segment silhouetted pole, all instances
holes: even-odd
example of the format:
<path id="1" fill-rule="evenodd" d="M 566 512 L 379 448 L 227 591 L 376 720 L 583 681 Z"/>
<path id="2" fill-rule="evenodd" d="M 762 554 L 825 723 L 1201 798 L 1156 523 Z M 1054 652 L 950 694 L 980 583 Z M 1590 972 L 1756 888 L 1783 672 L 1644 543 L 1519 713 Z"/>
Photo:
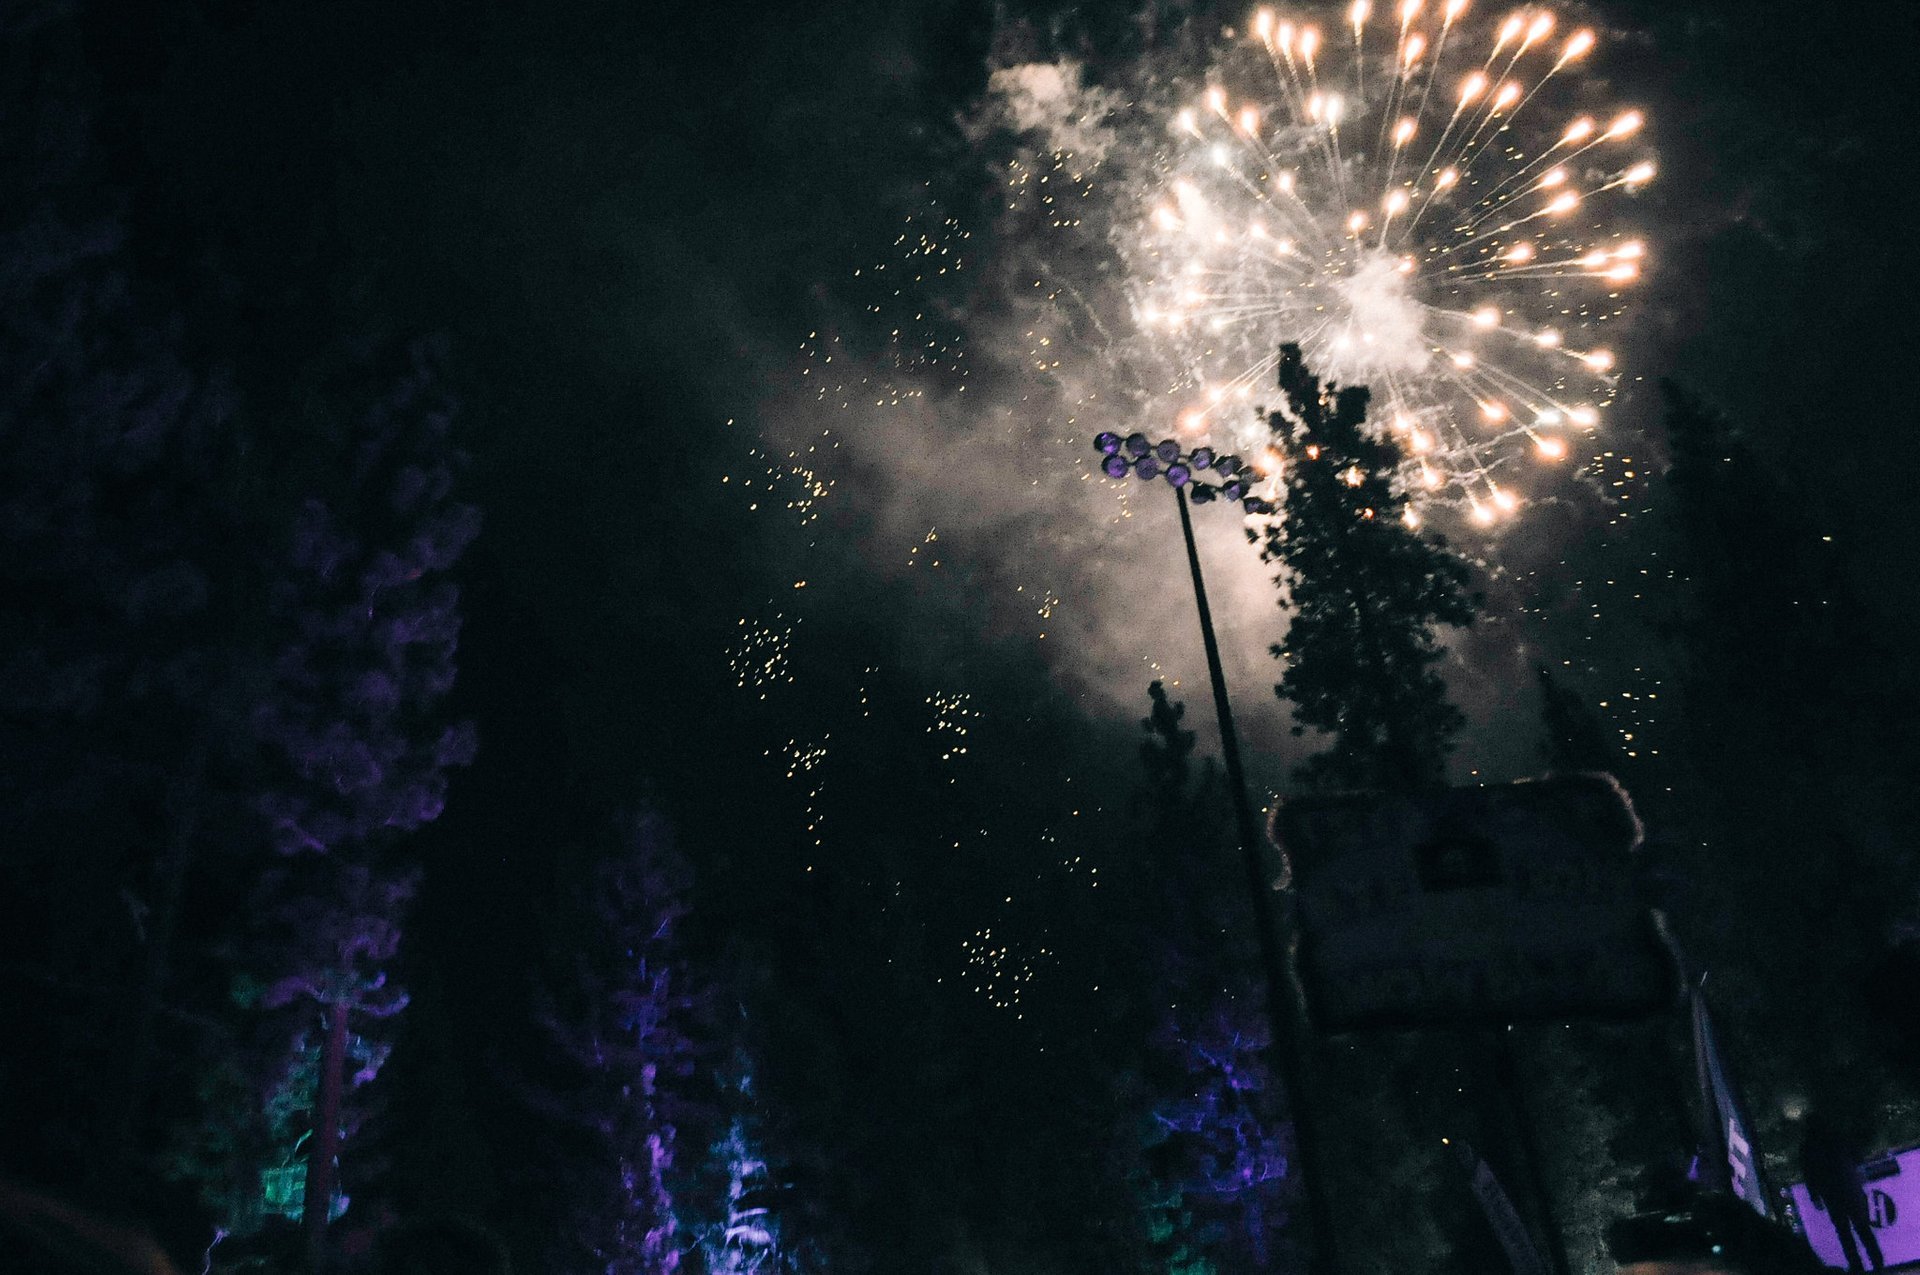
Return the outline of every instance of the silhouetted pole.
<path id="1" fill-rule="evenodd" d="M 1131 472 L 1146 482 L 1162 475 L 1174 487 L 1202 634 L 1221 741 L 1266 985 L 1266 1000 L 1272 1038 L 1269 1054 L 1277 1063 L 1290 1107 L 1310 1220 L 1309 1271 L 1316 1275 L 1339 1275 L 1337 1242 L 1318 1143 L 1307 1109 L 1304 1087 L 1305 1064 L 1285 948 L 1278 931 L 1272 896 L 1275 891 L 1261 865 L 1261 836 L 1250 802 L 1230 704 L 1188 506 L 1189 484 L 1198 504 L 1223 499 L 1257 513 L 1272 513 L 1272 504 L 1251 495 L 1237 456 L 1218 456 L 1206 447 L 1186 455 L 1172 439 L 1151 446 L 1140 433 L 1124 439 L 1104 432 L 1094 442 L 1107 457 L 1102 470 L 1117 479 Z M 1226 480 L 1218 488 L 1194 480 L 1195 471 L 1212 470 Z"/>
<path id="2" fill-rule="evenodd" d="M 1218 721 L 1223 758 L 1234 803 L 1236 820 L 1267 988 L 1268 1012 L 1274 1037 L 1273 1055 L 1278 1059 L 1293 1118 L 1295 1139 L 1302 1167 L 1313 1239 L 1308 1270 L 1330 1273 L 1339 1272 L 1337 1244 L 1316 1135 L 1307 1112 L 1303 1081 L 1305 1069 L 1294 1012 L 1291 977 L 1277 931 L 1272 900 L 1273 889 L 1261 866 L 1260 833 L 1252 810 L 1184 487 L 1175 488 Z"/>
<path id="3" fill-rule="evenodd" d="M 1523 1167 L 1547 1243 L 1548 1260 L 1555 1275 L 1571 1275 L 1571 1267 L 1555 1208 L 1552 1190 L 1544 1169 L 1544 1161 L 1512 1040 L 1513 1025 L 1507 1024 L 1493 1032 L 1495 1083 L 1507 1097 L 1510 1114 L 1516 1127 Z"/>

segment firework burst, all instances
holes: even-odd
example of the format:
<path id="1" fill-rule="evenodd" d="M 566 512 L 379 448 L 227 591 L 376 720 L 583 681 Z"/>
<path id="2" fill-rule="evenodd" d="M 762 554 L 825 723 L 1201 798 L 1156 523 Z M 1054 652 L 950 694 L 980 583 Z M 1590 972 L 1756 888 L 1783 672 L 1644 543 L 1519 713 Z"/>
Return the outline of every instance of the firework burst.
<path id="1" fill-rule="evenodd" d="M 1249 405 L 1270 381 L 1280 340 L 1298 340 L 1314 368 L 1333 379 L 1372 387 L 1375 420 L 1396 432 L 1418 463 L 1410 478 L 1436 501 L 1462 502 L 1482 526 L 1519 505 L 1517 459 L 1563 460 L 1612 399 L 1617 371 L 1599 335 L 1646 264 L 1645 244 L 1614 222 L 1619 199 L 1652 179 L 1655 166 L 1637 149 L 1641 114 L 1594 103 L 1599 87 L 1581 72 L 1597 41 L 1591 29 L 1564 31 L 1546 9 L 1521 9 L 1482 27 L 1462 0 L 1407 0 L 1380 14 L 1356 0 L 1339 24 L 1323 27 L 1263 9 L 1209 75 L 1199 99 L 1176 108 L 1135 225 L 1122 234 L 1136 323 L 1150 345 L 1173 363 L 1179 432 L 1189 444 L 1214 436 L 1258 458 L 1259 429 Z"/>

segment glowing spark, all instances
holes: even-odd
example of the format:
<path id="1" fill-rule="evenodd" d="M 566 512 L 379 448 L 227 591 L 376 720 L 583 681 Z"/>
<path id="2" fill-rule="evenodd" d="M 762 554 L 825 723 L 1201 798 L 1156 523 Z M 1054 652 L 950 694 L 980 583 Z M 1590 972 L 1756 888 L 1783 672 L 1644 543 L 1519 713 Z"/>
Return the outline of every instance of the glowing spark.
<path id="1" fill-rule="evenodd" d="M 1366 29 L 1382 12 L 1374 0 L 1347 0 L 1336 41 L 1265 8 L 1249 16 L 1249 39 L 1219 56 L 1197 101 L 1170 104 L 1121 171 L 1147 174 L 1143 186 L 1114 182 L 1136 209 L 1113 233 L 1131 284 L 1142 383 L 1166 386 L 1141 402 L 1165 428 L 1168 393 L 1190 406 L 1176 416 L 1181 440 L 1255 457 L 1265 443 L 1263 420 L 1237 405 L 1263 402 L 1277 343 L 1293 339 L 1326 383 L 1369 386 L 1380 431 L 1402 441 L 1417 464 L 1423 518 L 1444 504 L 1481 523 L 1517 507 L 1526 492 L 1506 463 L 1516 450 L 1540 460 L 1564 460 L 1569 442 L 1550 426 L 1592 428 L 1624 379 L 1596 337 L 1618 330 L 1625 290 L 1650 254 L 1611 220 L 1654 172 L 1652 158 L 1634 160 L 1592 180 L 1586 151 L 1640 131 L 1645 121 L 1635 109 L 1577 115 L 1565 108 L 1597 90 L 1579 82 L 1599 44 L 1594 30 L 1555 31 L 1554 17 L 1536 6 L 1475 21 L 1465 0 L 1394 0 L 1398 36 L 1367 42 Z"/>

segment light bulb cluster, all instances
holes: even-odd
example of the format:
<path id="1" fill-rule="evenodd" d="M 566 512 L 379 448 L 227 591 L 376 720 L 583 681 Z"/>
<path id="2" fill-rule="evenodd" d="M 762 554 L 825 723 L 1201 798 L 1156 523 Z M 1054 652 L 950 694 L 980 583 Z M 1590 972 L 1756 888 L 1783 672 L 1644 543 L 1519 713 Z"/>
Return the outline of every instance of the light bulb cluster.
<path id="1" fill-rule="evenodd" d="M 1276 506 L 1268 499 L 1252 494 L 1252 471 L 1239 456 L 1202 446 L 1186 453 L 1177 441 L 1170 438 L 1153 444 L 1142 432 L 1123 436 L 1105 430 L 1093 439 L 1095 448 L 1105 456 L 1101 469 L 1111 478 L 1122 479 L 1131 474 L 1144 483 L 1162 479 L 1175 488 L 1185 490 L 1195 503 L 1208 504 L 1217 499 L 1240 504 L 1250 514 L 1273 514 Z M 1202 476 L 1207 473 L 1219 479 L 1218 483 L 1208 483 Z"/>

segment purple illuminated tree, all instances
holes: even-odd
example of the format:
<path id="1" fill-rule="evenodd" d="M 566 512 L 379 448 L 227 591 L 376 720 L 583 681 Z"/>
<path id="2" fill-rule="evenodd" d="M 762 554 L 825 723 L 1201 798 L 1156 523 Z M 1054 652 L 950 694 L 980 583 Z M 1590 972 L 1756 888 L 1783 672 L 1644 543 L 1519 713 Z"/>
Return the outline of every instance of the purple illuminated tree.
<path id="1" fill-rule="evenodd" d="M 751 1063 L 744 1050 L 737 1051 L 734 1067 L 724 1095 L 726 1131 L 708 1151 L 724 1180 L 725 1203 L 713 1222 L 702 1227 L 701 1246 L 706 1271 L 713 1275 L 771 1275 L 796 1269 L 783 1236 L 782 1204 L 790 1191 L 768 1159 L 764 1126 Z"/>
<path id="2" fill-rule="evenodd" d="M 674 1086 L 690 1073 L 695 1055 L 695 1022 L 703 1007 L 682 965 L 678 931 L 689 905 L 690 870 L 673 845 L 669 829 L 658 815 L 624 816 L 612 851 L 592 871 L 574 911 L 566 977 L 543 1014 L 566 1081 L 528 1095 L 534 1106 L 586 1136 L 584 1148 L 567 1157 L 565 1201 L 571 1211 L 554 1255 L 554 1268 L 618 1275 L 663 1275 L 678 1270 L 697 1237 L 683 1223 L 669 1182 L 675 1166 L 679 1095 Z"/>
<path id="3" fill-rule="evenodd" d="M 1146 1082 L 1142 1188 L 1149 1252 L 1174 1271 L 1269 1270 L 1286 1247 L 1283 1231 L 1297 1183 L 1289 1177 L 1290 1129 L 1268 1063 L 1264 1005 L 1247 975 L 1256 961 L 1242 893 L 1221 884 L 1234 881 L 1226 806 L 1216 765 L 1193 766 L 1195 734 L 1182 726 L 1185 707 L 1155 681 L 1139 750 L 1145 782 L 1138 795 L 1148 914 L 1136 920 L 1141 933 L 1152 936 L 1133 975 L 1157 1019 L 1143 1077 Z"/>
<path id="4" fill-rule="evenodd" d="M 438 817 L 444 804 L 448 769 L 471 760 L 473 730 L 443 722 L 443 703 L 454 681 L 460 610 L 450 571 L 477 530 L 477 513 L 454 499 L 453 405 L 443 390 L 434 348 L 415 343 L 389 368 L 357 366 L 343 394 L 316 394 L 304 426 L 320 451 L 314 466 L 320 476 L 294 520 L 284 579 L 270 592 L 269 609 L 291 637 L 274 663 L 273 692 L 254 717 L 275 777 L 259 803 L 280 861 L 264 876 L 258 899 L 265 1008 L 304 1007 L 318 1027 L 319 1048 L 303 1213 L 312 1260 L 320 1260 L 348 1118 L 347 1092 L 373 1079 L 385 1054 L 378 1048 L 349 1075 L 348 1060 L 357 1033 L 404 1008 L 407 997 L 391 976 L 417 874 L 403 852 L 403 836 Z M 370 383 L 385 390 L 369 403 L 360 387 Z"/>
<path id="5" fill-rule="evenodd" d="M 1293 1193 L 1289 1177 L 1291 1142 L 1289 1127 L 1275 1116 L 1274 1083 L 1267 1062 L 1268 1032 L 1257 995 L 1218 998 L 1206 1011 L 1167 1031 L 1161 1046 L 1185 1079 L 1176 1096 L 1157 1105 L 1152 1111 L 1149 1156 L 1154 1191 L 1148 1229 L 1156 1252 L 1174 1270 L 1277 1271 L 1293 1265 L 1284 1234 Z"/>

